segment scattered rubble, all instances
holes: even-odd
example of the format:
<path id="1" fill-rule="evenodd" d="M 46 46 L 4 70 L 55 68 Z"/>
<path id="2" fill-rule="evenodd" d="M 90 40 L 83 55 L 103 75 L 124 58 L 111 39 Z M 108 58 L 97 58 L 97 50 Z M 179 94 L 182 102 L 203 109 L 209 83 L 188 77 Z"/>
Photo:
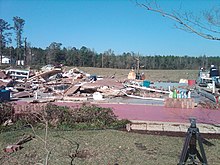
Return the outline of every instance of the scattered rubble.
<path id="1" fill-rule="evenodd" d="M 0 79 L 4 79 L 7 78 L 6 74 L 2 71 L 0 71 Z"/>
<path id="2" fill-rule="evenodd" d="M 115 79 L 115 76 L 102 77 L 95 75 L 91 75 L 82 71 L 75 67 L 68 69 L 68 70 L 61 67 L 56 67 L 52 65 L 43 66 L 40 71 L 36 71 L 24 69 L 10 69 L 0 72 L 0 87 L 10 91 L 11 100 L 24 99 L 30 102 L 46 102 L 59 100 L 64 101 L 101 101 L 107 98 L 124 97 L 128 97 L 136 99 L 164 101 L 164 107 L 192 108 L 196 105 L 194 99 L 187 99 L 183 100 L 179 96 L 175 98 L 170 97 L 173 93 L 174 89 L 178 91 L 180 96 L 181 91 L 188 92 L 195 86 L 187 85 L 188 80 L 180 80 L 180 82 L 175 84 L 171 84 L 164 82 L 151 82 L 145 79 L 145 75 L 142 73 L 140 79 L 137 79 L 137 75 L 133 69 L 129 73 L 127 79 L 121 80 Z"/>
<path id="3" fill-rule="evenodd" d="M 22 148 L 21 145 L 8 145 L 8 146 L 4 148 L 4 152 L 10 153 L 15 152 L 21 149 Z"/>
<path id="4" fill-rule="evenodd" d="M 34 137 L 31 135 L 25 135 L 14 144 L 10 145 L 8 145 L 8 146 L 4 148 L 4 152 L 11 153 L 15 152 L 22 149 L 23 148 L 22 145 L 23 144 L 27 142 L 32 140 Z"/>

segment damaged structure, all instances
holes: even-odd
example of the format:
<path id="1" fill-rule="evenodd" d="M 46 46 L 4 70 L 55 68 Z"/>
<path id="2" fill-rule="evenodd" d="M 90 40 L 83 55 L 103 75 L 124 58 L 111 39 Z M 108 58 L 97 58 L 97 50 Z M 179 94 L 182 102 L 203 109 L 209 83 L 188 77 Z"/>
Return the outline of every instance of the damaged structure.
<path id="1" fill-rule="evenodd" d="M 191 97 L 195 91 L 197 85 L 193 84 L 191 79 L 189 84 L 185 83 L 151 82 L 145 79 L 145 75 L 141 74 L 143 79 L 136 79 L 136 75 L 134 70 L 131 70 L 128 75 L 127 79 L 118 80 L 113 77 L 103 77 L 89 74 L 82 71 L 77 68 L 71 68 L 67 69 L 55 67 L 51 65 L 46 65 L 39 71 L 16 69 L 7 69 L 0 72 L 0 81 L 2 89 L 10 91 L 10 96 L 11 100 L 17 100 L 23 98 L 27 101 L 32 102 L 37 100 L 42 101 L 52 100 L 57 101 L 101 101 L 105 100 L 107 103 L 111 98 L 111 100 L 118 97 L 147 100 L 155 100 L 160 101 L 166 107 L 191 108 L 197 105 L 198 101 Z M 219 95 L 217 92 L 215 95 L 216 103 L 219 99 Z"/>
<path id="2" fill-rule="evenodd" d="M 127 77 L 123 79 L 117 79 L 113 76 L 105 76 L 92 75 L 81 70 L 75 67 L 68 69 L 64 67 L 55 67 L 51 65 L 43 66 L 40 71 L 16 69 L 8 69 L 0 71 L 0 80 L 1 88 L 3 93 L 0 92 L 1 97 L 1 101 L 14 101 L 17 103 L 24 101 L 28 104 L 32 104 L 33 109 L 38 109 L 36 103 L 43 105 L 48 102 L 65 103 L 82 103 L 86 102 L 90 103 L 99 104 L 103 106 L 108 105 L 111 107 L 120 108 L 118 105 L 137 105 L 142 104 L 144 109 L 148 109 L 145 106 L 154 105 L 153 110 L 158 106 L 166 111 L 173 108 L 181 112 L 187 109 L 197 111 L 198 107 L 202 107 L 210 109 L 218 109 L 219 105 L 219 90 L 216 90 L 216 93 L 210 93 L 207 89 L 203 89 L 191 80 L 183 80 L 179 83 L 167 82 L 152 82 L 146 79 L 144 74 L 141 73 L 138 80 L 134 70 L 131 70 Z M 18 113 L 26 110 L 29 106 L 17 104 L 16 107 Z M 209 93 L 210 97 L 214 97 L 210 101 L 207 97 L 203 97 L 204 91 Z M 127 118 L 125 113 L 124 117 Z M 125 107 L 129 109 L 131 107 Z M 157 113 L 156 111 L 152 113 Z"/>

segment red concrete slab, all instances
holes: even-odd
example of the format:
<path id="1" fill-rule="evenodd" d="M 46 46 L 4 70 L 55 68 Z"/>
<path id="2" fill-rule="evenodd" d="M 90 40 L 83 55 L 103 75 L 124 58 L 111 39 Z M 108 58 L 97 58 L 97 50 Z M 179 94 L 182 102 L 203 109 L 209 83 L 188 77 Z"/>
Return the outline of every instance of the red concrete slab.
<path id="1" fill-rule="evenodd" d="M 172 108 L 166 108 L 163 106 L 157 106 L 143 105 L 113 104 L 103 104 L 100 106 L 107 107 L 112 107 L 114 112 L 119 118 L 123 119 L 136 120 L 149 121 L 168 122 L 172 122 L 189 123 L 189 119 L 190 117 L 194 117 L 196 118 L 198 123 L 215 124 L 220 124 L 220 110 L 214 110 L 199 108 L 190 109 Z"/>
<path id="2" fill-rule="evenodd" d="M 167 108 L 163 106 L 139 105 L 141 104 L 133 105 L 135 104 L 98 104 L 99 106 L 104 107 L 108 107 L 112 108 L 115 114 L 121 119 L 135 120 L 148 121 L 169 122 L 189 123 L 189 119 L 190 117 L 194 117 L 197 119 L 197 123 L 214 124 L 220 124 L 220 109 L 216 110 L 207 109 L 201 108 L 188 109 L 174 108 Z M 74 103 L 60 102 L 55 104 L 59 105 L 74 106 Z"/>
<path id="3" fill-rule="evenodd" d="M 98 103 L 92 103 L 103 107 L 108 107 L 112 108 L 114 113 L 118 116 L 119 119 L 125 119 L 132 120 L 147 121 L 168 122 L 189 123 L 189 119 L 190 117 L 194 117 L 197 119 L 197 123 L 212 124 L 220 124 L 220 109 L 217 110 L 207 109 L 197 107 L 193 109 L 170 108 L 167 108 L 163 106 L 141 105 L 143 104 L 118 104 L 102 103 L 96 104 Z M 55 105 L 68 106 L 75 107 L 80 105 L 79 103 L 69 102 L 56 102 Z M 25 102 L 17 102 L 17 104 L 22 105 L 20 104 L 25 104 Z"/>

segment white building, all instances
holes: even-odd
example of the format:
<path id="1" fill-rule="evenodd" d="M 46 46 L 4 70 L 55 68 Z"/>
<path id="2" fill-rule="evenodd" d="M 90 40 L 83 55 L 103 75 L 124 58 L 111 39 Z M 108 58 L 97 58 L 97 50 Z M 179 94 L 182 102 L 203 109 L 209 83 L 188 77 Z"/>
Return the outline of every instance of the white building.
<path id="1" fill-rule="evenodd" d="M 10 58 L 3 56 L 2 57 L 2 64 L 9 64 L 11 62 Z"/>

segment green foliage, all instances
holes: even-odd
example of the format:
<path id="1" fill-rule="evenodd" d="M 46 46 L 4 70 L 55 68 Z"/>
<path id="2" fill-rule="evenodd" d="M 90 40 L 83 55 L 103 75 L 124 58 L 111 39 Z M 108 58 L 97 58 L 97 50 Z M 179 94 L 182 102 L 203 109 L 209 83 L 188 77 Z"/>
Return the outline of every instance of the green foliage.
<path id="1" fill-rule="evenodd" d="M 71 125 L 72 119 L 71 120 L 70 108 L 61 106 L 59 106 L 49 103 L 46 107 L 44 111 L 42 112 L 41 113 L 42 117 L 43 115 L 45 119 L 44 120 L 48 121 L 49 125 L 53 127 L 57 127 L 64 124 L 65 125 Z"/>
<path id="2" fill-rule="evenodd" d="M 32 56 L 31 65 L 33 68 L 39 69 L 43 66 L 46 65 L 47 60 L 46 55 L 47 57 L 47 52 L 44 50 L 40 48 L 31 47 L 33 48 L 31 48 L 32 52 Z"/>
<path id="3" fill-rule="evenodd" d="M 97 106 L 91 105 L 87 105 L 85 104 L 80 107 L 72 111 L 73 120 L 77 123 L 83 122 L 92 123 L 97 123 L 97 125 L 107 125 L 112 122 L 116 120 L 116 117 L 110 108 L 102 108 Z"/>
<path id="4" fill-rule="evenodd" d="M 45 127 L 46 122 L 50 128 L 54 128 L 64 130 L 75 129 L 79 130 L 86 129 L 97 129 L 118 128 L 125 127 L 125 125 L 130 121 L 124 120 L 118 120 L 117 117 L 110 108 L 104 108 L 92 105 L 88 105 L 84 104 L 78 108 L 72 109 L 68 107 L 59 106 L 49 103 L 41 112 L 35 113 L 27 113 L 17 116 L 16 120 L 16 124 L 18 121 L 20 124 L 27 123 L 25 124 L 30 124 L 36 127 Z"/>
<path id="5" fill-rule="evenodd" d="M 14 24 L 14 28 L 16 35 L 17 48 L 20 48 L 22 43 L 21 38 L 23 36 L 21 36 L 23 32 L 23 28 L 25 23 L 25 20 L 17 16 L 15 17 L 13 17 Z"/>
<path id="6" fill-rule="evenodd" d="M 10 31 L 12 28 L 9 23 L 4 20 L 0 18 L 0 51 L 9 43 L 11 42 L 11 37 L 10 39 L 11 33 Z"/>
<path id="7" fill-rule="evenodd" d="M 28 124 L 32 124 L 30 125 L 41 127 L 41 126 L 45 127 L 45 124 L 48 123 L 48 126 L 54 128 L 56 128 L 64 124 L 70 125 L 71 118 L 70 109 L 67 107 L 57 106 L 53 104 L 49 103 L 48 103 L 44 109 L 43 109 L 39 112 L 33 112 L 16 115 L 16 122 L 18 122 Z"/>
<path id="8" fill-rule="evenodd" d="M 124 53 L 121 55 L 116 55 L 110 50 L 103 53 L 99 53 L 99 54 L 95 52 L 90 50 L 89 48 L 83 47 L 79 49 L 73 48 L 67 49 L 65 48 L 61 49 L 61 47 L 56 45 L 49 48 L 49 47 L 45 50 L 38 48 L 32 48 L 32 53 L 34 54 L 32 57 L 32 65 L 37 66 L 42 66 L 46 64 L 59 64 L 61 63 L 68 66 L 89 67 L 110 68 L 125 69 L 136 68 L 137 64 L 135 58 L 138 54 L 130 53 Z M 180 56 L 176 56 L 170 55 L 166 56 L 162 55 L 144 56 L 139 55 L 141 69 L 164 69 L 168 70 L 173 69 L 171 70 L 178 69 L 176 70 L 189 69 L 197 70 L 201 67 L 209 68 L 212 63 L 216 66 L 220 66 L 220 57 L 210 57 L 202 56 L 198 57 Z M 60 43 L 55 43 L 58 44 Z"/>
<path id="9" fill-rule="evenodd" d="M 17 45 L 17 54 L 16 52 L 17 56 L 17 60 L 19 60 L 23 59 L 23 56 L 21 48 L 22 46 L 22 37 L 23 29 L 25 22 L 25 20 L 17 16 L 15 17 L 13 17 L 14 27 L 14 28 L 16 35 L 16 40 L 15 38 Z"/>
<path id="10" fill-rule="evenodd" d="M 11 43 L 11 31 L 10 33 L 11 28 L 10 24 L 4 20 L 0 18 L 0 64 L 2 64 L 2 60 L 3 52 L 4 49 L 8 43 Z"/>
<path id="11" fill-rule="evenodd" d="M 118 120 L 116 115 L 113 112 L 111 108 L 104 108 L 93 105 L 87 105 L 85 104 L 80 107 L 76 109 L 75 109 L 70 113 L 72 113 L 72 117 L 75 124 L 74 125 L 75 128 L 80 129 L 88 128 L 91 129 L 97 129 L 114 128 L 118 128 L 124 126 L 129 121 L 123 120 Z"/>

